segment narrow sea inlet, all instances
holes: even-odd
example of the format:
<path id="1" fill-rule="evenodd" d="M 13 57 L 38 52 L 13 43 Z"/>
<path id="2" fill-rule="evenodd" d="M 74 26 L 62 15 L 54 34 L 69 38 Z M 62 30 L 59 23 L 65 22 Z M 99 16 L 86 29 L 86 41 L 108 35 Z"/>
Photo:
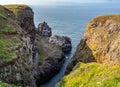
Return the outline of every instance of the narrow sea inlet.
<path id="1" fill-rule="evenodd" d="M 120 87 L 120 26 L 120 1 L 114 0 L 54 0 L 30 0 L 32 1 L 24 0 L 18 1 L 8 0 L 10 1 L 1 0 L 0 11 L 0 87 Z"/>
<path id="2" fill-rule="evenodd" d="M 57 82 L 61 79 L 64 74 L 65 70 L 67 65 L 74 53 L 78 44 L 79 43 L 81 38 L 82 38 L 85 31 L 86 24 L 93 18 L 100 15 L 115 14 L 119 14 L 120 10 L 120 6 L 119 8 L 117 4 L 114 4 L 114 7 L 109 7 L 110 4 L 105 4 L 101 3 L 103 4 L 82 4 L 75 6 L 71 5 L 73 6 L 31 6 L 33 9 L 35 13 L 35 19 L 34 21 L 36 26 L 41 22 L 46 21 L 51 28 L 52 28 L 53 34 L 61 35 L 65 35 L 70 37 L 72 41 L 72 50 L 71 52 L 66 54 L 66 60 L 63 66 L 62 67 L 61 71 L 48 82 L 49 83 L 44 84 L 41 86 L 39 87 L 54 87 Z"/>

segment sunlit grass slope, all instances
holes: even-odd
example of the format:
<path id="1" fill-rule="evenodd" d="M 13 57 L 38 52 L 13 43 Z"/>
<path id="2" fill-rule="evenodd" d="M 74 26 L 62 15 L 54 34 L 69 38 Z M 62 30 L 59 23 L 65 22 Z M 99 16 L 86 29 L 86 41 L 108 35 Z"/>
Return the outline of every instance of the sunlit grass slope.
<path id="1" fill-rule="evenodd" d="M 78 63 L 75 67 L 73 71 L 68 75 L 63 78 L 62 81 L 57 84 L 56 87 L 120 87 L 120 65 L 113 66 L 109 67 L 105 65 L 96 63 L 90 63 L 86 64 L 82 63 Z"/>

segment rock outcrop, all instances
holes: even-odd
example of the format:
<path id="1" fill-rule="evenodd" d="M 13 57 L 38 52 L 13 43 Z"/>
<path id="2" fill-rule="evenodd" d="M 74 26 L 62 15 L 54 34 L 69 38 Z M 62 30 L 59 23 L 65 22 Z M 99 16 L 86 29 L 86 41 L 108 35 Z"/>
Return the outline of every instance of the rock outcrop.
<path id="1" fill-rule="evenodd" d="M 65 36 L 53 35 L 52 37 L 52 30 L 48 25 L 46 22 L 41 23 L 39 24 L 37 29 L 36 30 L 36 34 L 41 35 L 39 36 L 47 37 L 49 41 L 51 44 L 60 46 L 62 48 L 63 52 L 67 52 L 71 51 L 72 47 L 71 40 L 69 37 Z"/>
<path id="2" fill-rule="evenodd" d="M 51 36 L 49 39 L 49 42 L 56 45 L 60 46 L 62 48 L 63 52 L 67 52 L 71 50 L 72 48 L 71 39 L 69 37 L 65 36 L 53 35 L 55 36 Z"/>
<path id="3" fill-rule="evenodd" d="M 91 21 L 87 25 L 86 31 L 83 38 L 80 42 L 80 43 L 77 48 L 77 50 L 75 54 L 72 59 L 71 63 L 69 65 L 67 71 L 68 69 L 68 72 L 72 70 L 72 69 L 79 61 L 87 63 L 88 62 L 94 62 L 103 63 L 108 65 L 112 65 L 119 64 L 120 62 L 120 44 L 119 46 L 120 40 L 120 15 L 109 15 L 107 16 L 103 16 L 97 17 Z"/>
<path id="4" fill-rule="evenodd" d="M 37 51 L 38 49 L 38 53 L 39 67 L 41 67 L 37 69 L 38 71 L 35 77 L 36 77 L 37 81 L 37 85 L 39 86 L 39 85 L 44 83 L 51 79 L 52 77 L 58 73 L 61 68 L 62 64 L 64 63 L 65 57 L 60 47 L 49 43 L 47 39 L 48 38 L 42 37 L 37 35 L 36 38 L 37 41 L 35 42 L 37 42 L 36 45 L 38 47 Z"/>
<path id="5" fill-rule="evenodd" d="M 76 52 L 72 58 L 71 62 L 70 63 L 67 68 L 66 73 L 67 75 L 55 86 L 58 87 L 98 87 L 119 87 L 120 76 L 119 72 L 120 72 L 120 34 L 120 15 L 107 15 L 105 16 L 101 16 L 97 17 L 89 22 L 87 25 L 86 31 L 84 35 L 84 36 L 80 42 L 80 43 L 77 48 Z"/>
<path id="6" fill-rule="evenodd" d="M 48 37 L 52 36 L 52 31 L 50 27 L 48 26 L 46 22 L 41 23 L 39 24 L 37 30 L 36 28 L 36 33 L 40 35 L 41 36 Z"/>

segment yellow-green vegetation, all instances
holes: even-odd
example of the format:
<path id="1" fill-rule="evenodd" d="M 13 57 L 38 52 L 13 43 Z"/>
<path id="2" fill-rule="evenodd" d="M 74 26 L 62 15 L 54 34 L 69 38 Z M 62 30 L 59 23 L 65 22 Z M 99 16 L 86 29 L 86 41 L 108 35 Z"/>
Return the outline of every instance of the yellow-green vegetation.
<path id="1" fill-rule="evenodd" d="M 7 13 L 5 9 L 1 6 L 0 7 L 0 16 L 5 17 L 7 16 Z"/>
<path id="2" fill-rule="evenodd" d="M 12 8 L 12 9 L 16 8 L 20 8 L 27 7 L 27 5 L 21 4 L 11 4 L 9 5 L 4 5 L 4 7 L 8 8 Z"/>
<path id="3" fill-rule="evenodd" d="M 0 35 L 2 33 L 6 34 L 17 33 L 17 30 L 13 28 L 11 28 L 13 27 L 9 25 L 4 23 L 0 22 Z"/>
<path id="4" fill-rule="evenodd" d="M 17 18 L 20 14 L 22 14 L 20 11 L 24 10 L 25 8 L 29 8 L 30 9 L 27 5 L 23 5 L 23 4 L 14 4 L 13 5 L 11 4 L 11 5 L 4 5 L 4 7 L 5 7 L 10 10 L 16 15 Z M 23 14 L 24 14 L 24 13 Z"/>
<path id="5" fill-rule="evenodd" d="M 9 19 L 9 18 L 13 18 L 14 14 L 11 14 L 12 12 L 0 5 L 0 17 L 6 18 Z"/>
<path id="6" fill-rule="evenodd" d="M 0 82 L 0 87 L 20 87 L 22 86 L 18 86 L 10 84 L 5 83 L 1 81 Z"/>
<path id="7" fill-rule="evenodd" d="M 14 14 L 10 13 L 7 12 L 11 12 L 9 11 L 5 8 L 1 6 L 0 7 L 0 65 L 9 61 L 17 57 L 16 53 L 16 49 L 18 46 L 19 44 L 20 46 L 20 39 L 18 37 L 18 29 L 17 31 L 18 27 L 15 25 L 14 24 L 16 23 L 13 23 L 13 19 L 11 18 L 7 18 L 8 14 L 14 16 L 12 15 Z"/>
<path id="8" fill-rule="evenodd" d="M 15 58 L 16 58 L 15 48 L 14 47 L 18 45 L 16 44 L 20 44 L 17 42 L 19 42 L 17 38 L 15 37 L 7 37 L 3 35 L 0 35 L 0 63 L 8 62 L 9 61 Z"/>
<path id="9" fill-rule="evenodd" d="M 118 22 L 120 22 L 119 18 L 120 20 L 120 15 L 118 14 L 114 15 L 116 14 L 112 15 L 106 15 L 98 16 L 92 20 L 90 21 L 96 23 L 97 22 L 101 22 L 103 25 L 106 21 L 107 20 L 114 20 Z"/>
<path id="10" fill-rule="evenodd" d="M 109 67 L 105 65 L 96 63 L 88 63 L 86 64 L 82 63 L 78 63 L 74 68 L 72 72 L 68 75 L 63 78 L 62 81 L 61 81 L 55 86 L 58 87 L 120 87 L 120 65 L 113 66 Z"/>

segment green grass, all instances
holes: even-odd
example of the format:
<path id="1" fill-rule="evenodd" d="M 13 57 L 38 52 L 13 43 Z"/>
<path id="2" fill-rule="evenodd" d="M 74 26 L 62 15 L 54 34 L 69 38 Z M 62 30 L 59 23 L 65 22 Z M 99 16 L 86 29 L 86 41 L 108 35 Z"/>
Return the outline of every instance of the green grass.
<path id="1" fill-rule="evenodd" d="M 5 17 L 6 17 L 6 13 L 4 11 L 0 10 L 0 16 Z"/>
<path id="2" fill-rule="evenodd" d="M 20 43 L 20 41 L 17 35 L 17 31 L 16 26 L 15 26 L 9 22 L 13 19 L 6 19 L 7 12 L 8 12 L 5 8 L 1 7 L 0 8 L 0 64 L 2 64 L 12 60 L 12 59 L 16 58 L 16 51 L 15 53 L 16 49 L 13 48 L 17 47 Z"/>
<path id="3" fill-rule="evenodd" d="M 12 60 L 12 59 L 16 58 L 16 54 L 15 50 L 17 49 L 13 49 L 20 44 L 20 41 L 17 35 L 17 30 L 16 29 L 12 27 L 13 26 L 7 23 L 6 21 L 6 24 L 4 20 L 0 20 L 0 64 L 2 64 Z"/>
<path id="4" fill-rule="evenodd" d="M 7 38 L 1 35 L 0 36 L 1 36 L 0 39 L 0 63 L 7 62 L 15 58 L 16 56 L 15 49 L 13 49 L 13 47 L 19 45 L 19 42 L 17 38 L 15 37 L 8 38 L 10 37 Z"/>
<path id="5" fill-rule="evenodd" d="M 20 87 L 22 86 L 17 86 L 5 83 L 1 81 L 0 82 L 0 87 Z"/>
<path id="6" fill-rule="evenodd" d="M 14 17 L 13 16 L 12 12 L 7 9 L 4 7 L 0 5 L 0 15 L 1 17 L 9 19 L 10 17 Z"/>
<path id="7" fill-rule="evenodd" d="M 0 33 L 9 34 L 13 33 L 17 33 L 17 30 L 13 28 L 9 25 L 6 23 L 7 24 L 0 22 Z"/>
<path id="8" fill-rule="evenodd" d="M 64 77 L 56 86 L 57 87 L 120 87 L 120 68 L 119 64 L 118 66 L 113 66 L 109 67 L 105 65 L 101 64 L 94 63 L 82 64 L 84 63 L 79 63 L 70 74 Z"/>

